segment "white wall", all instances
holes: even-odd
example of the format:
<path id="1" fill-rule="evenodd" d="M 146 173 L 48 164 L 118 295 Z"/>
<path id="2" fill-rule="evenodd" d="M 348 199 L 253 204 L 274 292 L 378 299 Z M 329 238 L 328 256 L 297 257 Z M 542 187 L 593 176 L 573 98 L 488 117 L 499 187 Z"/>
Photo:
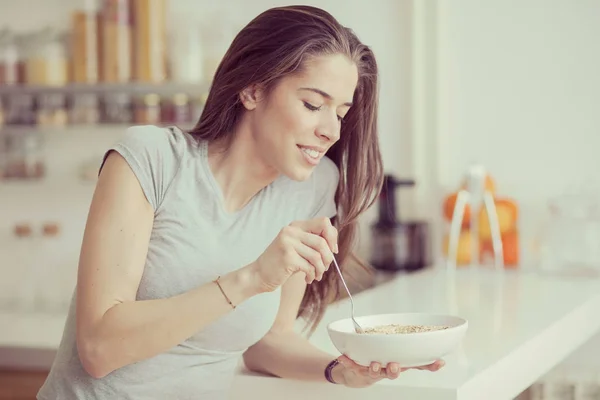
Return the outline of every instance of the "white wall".
<path id="1" fill-rule="evenodd" d="M 437 153 L 425 148 L 420 152 L 430 152 L 430 159 L 438 165 L 437 177 L 439 189 L 454 190 L 461 175 L 471 162 L 482 162 L 496 178 L 500 194 L 516 198 L 521 207 L 522 246 L 526 264 L 536 261 L 532 247 L 546 213 L 548 200 L 567 191 L 584 190 L 600 195 L 600 159 L 597 154 L 600 144 L 600 3 L 594 0 L 563 1 L 559 0 L 454 0 L 438 2 L 436 34 L 438 44 L 436 77 L 437 105 Z"/>
<path id="2" fill-rule="evenodd" d="M 418 193 L 421 199 L 438 196 L 456 188 L 465 169 L 473 162 L 482 162 L 496 179 L 500 194 L 515 198 L 520 203 L 523 258 L 525 268 L 533 267 L 538 259 L 533 246 L 548 217 L 547 206 L 549 199 L 567 193 L 591 194 L 600 203 L 600 159 L 598 155 L 600 144 L 600 3 L 596 0 L 563 1 L 559 0 L 438 0 L 420 4 L 416 43 L 428 45 L 416 53 L 415 64 L 422 69 L 415 77 L 420 90 L 416 98 L 416 140 L 414 144 L 417 175 L 428 191 Z M 566 360 L 564 364 L 600 370 L 597 358 L 600 336 L 597 336 Z"/>

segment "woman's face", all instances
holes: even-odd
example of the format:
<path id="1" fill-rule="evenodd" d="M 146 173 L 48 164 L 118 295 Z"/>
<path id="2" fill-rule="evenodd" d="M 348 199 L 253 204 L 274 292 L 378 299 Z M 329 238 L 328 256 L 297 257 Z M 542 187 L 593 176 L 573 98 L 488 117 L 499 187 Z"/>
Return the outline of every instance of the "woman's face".
<path id="1" fill-rule="evenodd" d="M 358 79 L 357 67 L 349 59 L 342 55 L 330 55 L 313 58 L 305 63 L 302 73 L 282 78 L 265 99 L 259 91 L 242 93 L 242 100 L 249 111 L 246 116 L 249 122 L 252 135 L 261 158 L 267 166 L 291 179 L 301 181 L 307 179 L 326 152 L 339 139 L 342 120 L 349 110 Z"/>

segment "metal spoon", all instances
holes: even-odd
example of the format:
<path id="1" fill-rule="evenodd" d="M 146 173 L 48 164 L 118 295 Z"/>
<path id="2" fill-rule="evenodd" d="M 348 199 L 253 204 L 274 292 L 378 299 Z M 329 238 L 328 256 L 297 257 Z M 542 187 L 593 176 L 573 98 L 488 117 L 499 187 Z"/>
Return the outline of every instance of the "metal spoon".
<path id="1" fill-rule="evenodd" d="M 353 301 L 352 296 L 346 283 L 343 277 L 340 269 L 335 258 L 336 257 L 333 257 L 333 261 L 338 273 L 351 301 L 351 318 L 353 322 L 355 329 L 356 333 L 363 334 L 365 333 L 364 329 L 359 325 L 355 319 L 354 314 L 354 305 Z"/>

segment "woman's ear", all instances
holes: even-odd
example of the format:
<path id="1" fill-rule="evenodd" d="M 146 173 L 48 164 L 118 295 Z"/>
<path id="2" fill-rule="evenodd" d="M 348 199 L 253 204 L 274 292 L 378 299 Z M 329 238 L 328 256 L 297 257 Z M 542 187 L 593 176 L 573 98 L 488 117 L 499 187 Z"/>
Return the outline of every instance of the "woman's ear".
<path id="1" fill-rule="evenodd" d="M 239 96 L 241 102 L 247 110 L 254 110 L 261 99 L 262 95 L 262 90 L 256 85 L 251 85 L 242 91 Z"/>

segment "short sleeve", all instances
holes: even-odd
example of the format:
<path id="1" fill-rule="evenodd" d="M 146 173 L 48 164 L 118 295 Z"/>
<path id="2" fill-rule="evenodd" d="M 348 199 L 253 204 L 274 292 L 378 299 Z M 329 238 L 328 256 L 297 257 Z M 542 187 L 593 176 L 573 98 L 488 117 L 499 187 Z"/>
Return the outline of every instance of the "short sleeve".
<path id="1" fill-rule="evenodd" d="M 325 217 L 332 218 L 337 214 L 337 208 L 335 200 L 335 197 L 339 181 L 339 170 L 337 166 L 332 160 L 327 157 L 323 157 L 317 168 L 314 172 L 314 179 L 315 185 L 313 193 L 315 197 L 313 203 L 311 218 Z"/>
<path id="2" fill-rule="evenodd" d="M 153 126 L 136 126 L 127 129 L 123 137 L 112 147 L 105 152 L 100 169 L 101 170 L 110 151 L 116 151 L 124 158 L 137 178 L 146 198 L 156 212 L 162 203 L 169 186 L 177 172 L 180 164 L 180 158 L 177 151 L 179 142 L 175 130 Z"/>

